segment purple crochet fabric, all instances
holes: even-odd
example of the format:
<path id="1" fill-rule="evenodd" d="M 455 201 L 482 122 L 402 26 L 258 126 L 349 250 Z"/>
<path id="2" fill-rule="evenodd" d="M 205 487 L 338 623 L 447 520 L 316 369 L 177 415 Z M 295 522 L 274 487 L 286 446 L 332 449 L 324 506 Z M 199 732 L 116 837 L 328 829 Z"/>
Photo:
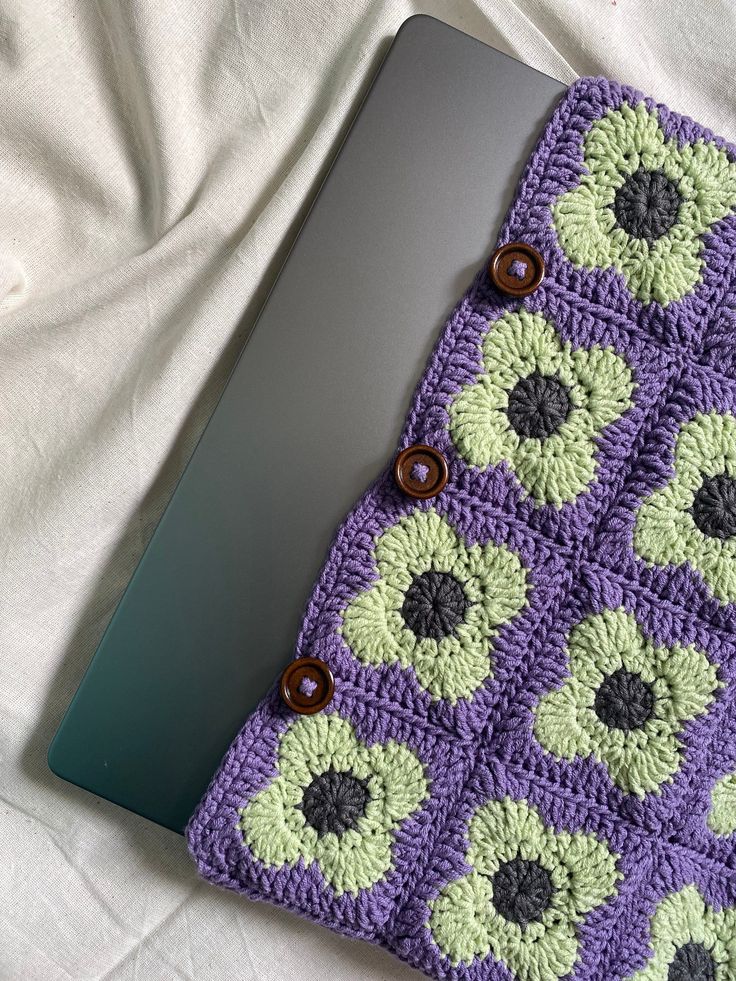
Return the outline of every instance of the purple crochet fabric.
<path id="1" fill-rule="evenodd" d="M 334 676 L 334 696 L 321 713 L 297 716 L 273 690 L 239 732 L 188 827 L 188 843 L 202 875 L 214 883 L 284 906 L 337 931 L 384 946 L 431 977 L 457 980 L 640 979 L 722 981 L 736 975 L 736 149 L 701 127 L 626 87 L 601 79 L 580 79 L 564 95 L 528 164 L 498 242 L 522 241 L 542 253 L 546 277 L 524 300 L 503 296 L 482 270 L 447 322 L 419 385 L 398 448 L 426 444 L 446 457 L 450 478 L 438 497 L 417 501 L 397 488 L 390 468 L 371 486 L 339 529 L 304 616 L 295 654 L 325 661 Z"/>

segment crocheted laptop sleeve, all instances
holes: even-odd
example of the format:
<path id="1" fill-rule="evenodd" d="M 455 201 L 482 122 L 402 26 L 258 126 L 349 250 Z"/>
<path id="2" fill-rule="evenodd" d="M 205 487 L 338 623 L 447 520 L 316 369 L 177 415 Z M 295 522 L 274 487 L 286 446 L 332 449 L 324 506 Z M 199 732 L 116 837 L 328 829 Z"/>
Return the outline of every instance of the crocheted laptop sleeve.
<path id="1" fill-rule="evenodd" d="M 308 605 L 288 674 L 244 724 L 188 827 L 188 843 L 202 875 L 212 882 L 285 907 L 337 931 L 384 946 L 431 977 L 452 979 L 725 981 L 736 977 L 736 149 L 703 128 L 626 87 L 601 79 L 581 79 L 564 95 L 529 162 L 498 241 L 518 244 L 481 271 L 447 323 L 416 391 L 398 448 L 406 452 L 375 481 L 339 529 Z"/>

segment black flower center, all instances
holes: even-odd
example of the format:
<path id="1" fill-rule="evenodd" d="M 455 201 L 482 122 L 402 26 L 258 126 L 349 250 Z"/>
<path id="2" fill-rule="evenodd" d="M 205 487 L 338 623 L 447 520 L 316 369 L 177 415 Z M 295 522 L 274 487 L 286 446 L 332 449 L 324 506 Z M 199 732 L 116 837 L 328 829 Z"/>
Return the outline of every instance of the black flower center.
<path id="1" fill-rule="evenodd" d="M 617 189 L 612 207 L 617 225 L 634 238 L 643 239 L 651 246 L 655 241 L 668 232 L 676 222 L 681 202 L 681 197 L 674 182 L 660 170 L 649 171 L 641 167 L 632 174 L 628 175 L 623 185 Z"/>
<path id="2" fill-rule="evenodd" d="M 736 535 L 736 480 L 725 473 L 711 477 L 705 477 L 695 496 L 690 512 L 697 527 L 706 536 L 722 539 L 726 539 Z"/>
<path id="3" fill-rule="evenodd" d="M 715 966 L 711 953 L 700 943 L 691 942 L 682 946 L 676 951 L 675 956 L 669 967 L 666 981 L 715 981 Z"/>
<path id="4" fill-rule="evenodd" d="M 492 877 L 492 902 L 499 914 L 507 920 L 515 923 L 524 928 L 530 923 L 539 921 L 550 903 L 554 892 L 554 888 L 550 874 L 542 865 L 535 861 L 529 861 L 518 856 L 502 865 Z"/>
<path id="5" fill-rule="evenodd" d="M 367 787 L 367 781 L 356 777 L 349 772 L 337 771 L 332 768 L 314 777 L 304 791 L 301 805 L 301 809 L 308 824 L 312 826 L 320 837 L 328 833 L 333 833 L 339 836 L 348 830 L 356 827 L 359 818 L 363 816 L 370 797 Z"/>
<path id="6" fill-rule="evenodd" d="M 554 376 L 547 376 L 535 371 L 526 377 L 519 380 L 509 394 L 507 412 L 510 425 L 519 436 L 544 439 L 555 433 L 567 419 L 572 406 L 567 388 Z"/>
<path id="7" fill-rule="evenodd" d="M 597 691 L 594 702 L 594 709 L 600 720 L 608 727 L 628 731 L 642 727 L 652 715 L 654 704 L 654 697 L 651 683 L 645 681 L 637 674 L 621 668 L 606 678 Z"/>
<path id="8" fill-rule="evenodd" d="M 401 611 L 406 624 L 419 639 L 430 638 L 438 642 L 444 637 L 452 635 L 455 629 L 463 620 L 469 604 L 461 584 L 453 575 L 444 572 L 428 571 L 416 577 L 406 592 Z"/>

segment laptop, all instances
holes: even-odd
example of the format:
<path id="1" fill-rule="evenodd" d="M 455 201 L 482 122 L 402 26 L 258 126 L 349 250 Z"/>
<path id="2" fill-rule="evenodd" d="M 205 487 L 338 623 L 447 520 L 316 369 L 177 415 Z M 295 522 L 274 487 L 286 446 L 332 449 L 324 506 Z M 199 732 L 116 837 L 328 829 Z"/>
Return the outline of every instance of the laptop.
<path id="1" fill-rule="evenodd" d="M 392 458 L 415 385 L 446 318 L 492 247 L 524 164 L 565 86 L 429 16 L 414 16 L 401 26 L 235 366 L 219 403 L 138 566 L 49 749 L 48 764 L 58 776 L 177 832 L 182 832 L 231 740 L 290 660 L 302 613 L 336 528 L 354 502 Z"/>

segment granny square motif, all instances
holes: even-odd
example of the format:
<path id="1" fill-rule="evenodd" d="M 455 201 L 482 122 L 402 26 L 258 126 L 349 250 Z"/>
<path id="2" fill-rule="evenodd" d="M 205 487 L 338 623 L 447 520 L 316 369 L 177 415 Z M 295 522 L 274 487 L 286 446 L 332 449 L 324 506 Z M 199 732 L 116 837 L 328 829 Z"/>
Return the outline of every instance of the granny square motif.
<path id="1" fill-rule="evenodd" d="M 580 79 L 565 94 L 528 163 L 490 265 L 480 272 L 446 324 L 416 391 L 395 458 L 340 526 L 304 616 L 293 663 L 238 734 L 188 827 L 188 843 L 202 875 L 212 882 L 280 905 L 336 930 L 384 946 L 431 977 L 463 980 L 736 981 L 736 149 L 703 128 L 630 89 L 602 79 Z"/>

